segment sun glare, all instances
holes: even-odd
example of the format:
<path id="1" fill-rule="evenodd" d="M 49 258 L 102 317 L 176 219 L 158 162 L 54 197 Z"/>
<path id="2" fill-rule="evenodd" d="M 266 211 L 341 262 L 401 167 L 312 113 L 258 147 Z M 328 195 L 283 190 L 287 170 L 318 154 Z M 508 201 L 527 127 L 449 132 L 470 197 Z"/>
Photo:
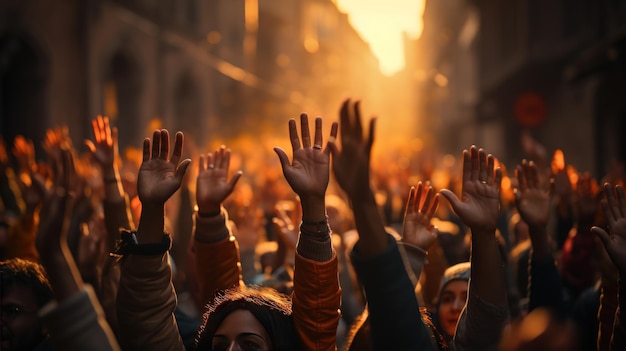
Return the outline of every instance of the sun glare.
<path id="1" fill-rule="evenodd" d="M 370 45 L 373 52 L 379 60 L 382 73 L 386 75 L 393 75 L 405 66 L 403 40 L 403 31 L 413 38 L 420 37 L 423 28 L 422 17 L 425 0 L 389 0 L 385 1 L 375 0 L 337 0 L 338 7 L 348 14 L 352 24 L 361 35 Z"/>

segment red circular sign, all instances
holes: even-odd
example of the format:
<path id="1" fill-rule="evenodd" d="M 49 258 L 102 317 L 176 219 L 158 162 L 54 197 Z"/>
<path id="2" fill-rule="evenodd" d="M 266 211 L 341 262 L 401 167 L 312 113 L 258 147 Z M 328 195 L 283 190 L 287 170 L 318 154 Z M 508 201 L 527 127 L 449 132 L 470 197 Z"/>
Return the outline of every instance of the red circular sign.
<path id="1" fill-rule="evenodd" d="M 514 106 L 515 119 L 523 126 L 529 128 L 536 128 L 542 124 L 546 117 L 546 104 L 544 100 L 539 94 L 528 92 L 520 95 L 516 100 Z"/>

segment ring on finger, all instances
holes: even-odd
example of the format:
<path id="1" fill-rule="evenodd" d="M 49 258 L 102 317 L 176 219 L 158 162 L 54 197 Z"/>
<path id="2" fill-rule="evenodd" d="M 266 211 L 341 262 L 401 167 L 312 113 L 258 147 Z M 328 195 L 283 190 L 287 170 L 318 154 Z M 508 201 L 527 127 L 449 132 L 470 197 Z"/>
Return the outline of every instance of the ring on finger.
<path id="1" fill-rule="evenodd" d="M 210 169 L 214 169 L 215 167 L 215 165 L 213 164 L 209 164 L 208 168 Z"/>
<path id="2" fill-rule="evenodd" d="M 313 144 L 313 148 L 316 149 L 321 150 L 322 148 L 322 146 L 320 145 L 315 144 L 314 146 Z"/>

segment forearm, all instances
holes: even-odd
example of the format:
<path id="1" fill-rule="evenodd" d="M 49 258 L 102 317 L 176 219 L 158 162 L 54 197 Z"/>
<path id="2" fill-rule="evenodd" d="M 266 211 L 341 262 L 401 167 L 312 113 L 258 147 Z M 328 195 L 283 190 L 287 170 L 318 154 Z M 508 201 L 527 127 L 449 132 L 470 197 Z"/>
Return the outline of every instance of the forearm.
<path id="1" fill-rule="evenodd" d="M 160 203 L 142 203 L 142 210 L 139 225 L 137 231 L 138 240 L 140 244 L 160 243 L 163 237 L 164 231 L 164 205 Z"/>
<path id="2" fill-rule="evenodd" d="M 75 264 L 68 247 L 65 245 L 61 245 L 55 248 L 50 247 L 42 253 L 40 259 L 42 264 L 46 269 L 47 275 L 54 294 L 57 301 L 61 302 L 67 299 L 81 290 L 83 286 L 83 282 L 80 274 Z"/>
<path id="3" fill-rule="evenodd" d="M 103 167 L 102 174 L 104 184 L 105 196 L 105 200 L 112 202 L 117 202 L 125 200 L 125 195 L 122 184 L 120 175 L 117 167 L 111 166 L 107 167 Z"/>
<path id="4" fill-rule="evenodd" d="M 303 212 L 302 223 L 300 227 L 300 234 L 297 246 L 297 253 L 308 259 L 323 262 L 330 260 L 333 256 L 332 249 L 332 242 L 330 236 L 331 231 L 328 225 L 325 209 L 325 201 L 323 197 L 316 199 L 304 198 L 301 203 Z"/>
<path id="5" fill-rule="evenodd" d="M 471 266 L 471 284 L 475 293 L 483 300 L 489 303 L 499 306 L 506 306 L 507 300 L 504 264 L 502 260 L 493 231 L 486 232 L 482 232 L 472 229 Z"/>
<path id="6" fill-rule="evenodd" d="M 552 257 L 552 250 L 548 238 L 547 231 L 545 226 L 533 226 L 529 226 L 529 230 L 532 247 L 532 260 L 535 261 L 535 260 L 540 261 L 545 260 L 549 257 Z"/>
<path id="7" fill-rule="evenodd" d="M 366 258 L 377 256 L 383 252 L 387 246 L 387 236 L 384 224 L 378 210 L 373 193 L 369 191 L 363 196 L 351 196 L 350 199 L 352 204 L 356 228 L 359 234 L 360 240 L 360 247 L 359 251 L 362 256 Z"/>
<path id="8" fill-rule="evenodd" d="M 131 230 L 135 228 L 130 210 L 129 198 L 124 194 L 123 196 L 114 200 L 106 198 L 103 203 L 104 219 L 108 240 L 107 244 L 110 252 L 114 247 L 116 242 L 120 237 L 120 228 L 128 229 Z"/>

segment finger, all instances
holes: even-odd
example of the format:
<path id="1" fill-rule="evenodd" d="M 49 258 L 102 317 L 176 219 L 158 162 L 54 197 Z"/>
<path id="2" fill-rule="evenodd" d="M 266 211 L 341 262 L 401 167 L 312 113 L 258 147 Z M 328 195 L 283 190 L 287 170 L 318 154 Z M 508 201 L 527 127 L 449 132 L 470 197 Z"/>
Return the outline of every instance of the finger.
<path id="1" fill-rule="evenodd" d="M 278 147 L 276 147 L 273 149 L 278 156 L 283 170 L 283 172 L 290 166 L 289 159 L 287 155 L 283 149 Z"/>
<path id="2" fill-rule="evenodd" d="M 487 175 L 488 171 L 487 166 L 487 156 L 484 150 L 482 148 L 478 150 L 478 158 L 479 162 L 478 166 L 479 172 L 478 179 L 482 182 L 487 182 Z"/>
<path id="3" fill-rule="evenodd" d="M 327 143 L 327 147 L 333 159 L 339 156 L 340 153 L 338 148 L 335 142 L 334 141 L 330 141 Z M 333 165 L 334 167 L 334 162 Z"/>
<path id="4" fill-rule="evenodd" d="M 352 130 L 351 122 L 349 115 L 349 107 L 350 99 L 346 99 L 342 104 L 340 111 L 340 134 L 343 141 L 347 137 L 348 137 Z"/>
<path id="5" fill-rule="evenodd" d="M 416 193 L 414 199 L 413 198 L 414 203 L 414 207 L 412 212 L 419 212 L 419 206 L 421 201 L 423 189 L 423 184 L 420 180 L 416 189 Z"/>
<path id="6" fill-rule="evenodd" d="M 206 156 L 205 158 L 204 154 L 200 154 L 198 160 L 198 171 L 201 172 L 206 169 Z"/>
<path id="7" fill-rule="evenodd" d="M 610 245 L 611 238 L 610 240 L 610 235 L 603 229 L 597 226 L 593 226 L 591 229 L 591 232 L 598 236 L 601 240 L 606 248 Z"/>
<path id="8" fill-rule="evenodd" d="M 338 124 L 337 122 L 333 122 L 331 126 L 331 130 L 329 139 L 325 148 L 324 151 L 325 154 L 329 155 L 331 151 L 329 145 L 330 143 L 334 143 L 336 140 L 338 129 Z"/>
<path id="9" fill-rule="evenodd" d="M 529 164 L 529 169 L 530 177 L 533 188 L 539 188 L 539 176 L 538 171 L 536 165 L 534 161 L 530 161 Z"/>
<path id="10" fill-rule="evenodd" d="M 92 141 L 90 140 L 85 140 L 84 142 L 90 153 L 93 154 L 96 152 L 96 148 Z"/>
<path id="11" fill-rule="evenodd" d="M 455 194 L 451 191 L 447 189 L 441 189 L 440 194 L 448 201 L 455 213 L 459 214 L 459 210 L 463 205 L 462 203 Z"/>
<path id="12" fill-rule="evenodd" d="M 104 120 L 104 127 L 105 139 L 108 145 L 111 145 L 112 140 L 110 124 L 109 118 L 105 116 L 103 120 Z"/>
<path id="13" fill-rule="evenodd" d="M 375 138 L 375 130 L 376 122 L 377 118 L 373 117 L 370 121 L 369 130 L 369 134 L 368 138 L 367 147 L 368 153 L 370 152 L 374 142 Z"/>
<path id="14" fill-rule="evenodd" d="M 472 169 L 471 164 L 470 155 L 470 151 L 466 150 L 464 150 L 462 155 L 463 155 L 463 173 L 462 177 L 463 183 L 464 183 L 471 180 Z"/>
<path id="15" fill-rule="evenodd" d="M 320 150 L 321 149 L 323 141 L 322 128 L 322 118 L 318 116 L 315 120 L 315 132 L 313 145 L 319 146 Z"/>
<path id="16" fill-rule="evenodd" d="M 176 177 L 179 183 L 179 185 L 182 181 L 187 170 L 187 169 L 191 163 L 191 159 L 185 159 L 179 164 L 176 170 Z"/>
<path id="17" fill-rule="evenodd" d="M 97 118 L 93 120 L 92 121 L 92 129 L 94 136 L 95 141 L 98 142 L 99 142 L 100 138 L 100 135 L 98 127 L 98 120 Z M 48 139 L 46 134 L 46 140 Z"/>
<path id="18" fill-rule="evenodd" d="M 427 212 L 426 215 L 429 219 L 429 220 L 433 218 L 438 208 L 440 195 L 439 193 L 436 193 L 434 196 L 432 203 Z"/>
<path id="19" fill-rule="evenodd" d="M 302 113 L 300 116 L 301 131 L 302 137 L 302 147 L 305 148 L 310 148 L 311 146 L 310 132 L 309 127 L 308 120 L 308 116 L 306 113 Z"/>
<path id="20" fill-rule="evenodd" d="M 617 192 L 617 196 L 620 212 L 622 218 L 626 216 L 626 205 L 625 194 L 623 186 L 617 184 L 616 188 Z"/>
<path id="21" fill-rule="evenodd" d="M 206 156 L 206 165 L 208 169 L 214 169 L 215 167 L 215 152 L 211 153 L 210 151 Z"/>
<path id="22" fill-rule="evenodd" d="M 230 150 L 226 150 L 226 147 L 224 147 L 224 157 L 222 157 L 222 162 L 221 167 L 227 172 L 228 172 L 228 168 L 230 168 Z"/>
<path id="23" fill-rule="evenodd" d="M 620 219 L 619 208 L 615 198 L 615 194 L 614 187 L 607 183 L 605 185 L 605 192 L 606 198 L 608 203 L 612 218 L 616 221 L 619 217 Z"/>
<path id="24" fill-rule="evenodd" d="M 405 216 L 413 212 L 414 210 L 414 205 L 415 191 L 416 191 L 415 187 L 411 186 L 408 197 L 407 202 L 405 208 Z"/>
<path id="25" fill-rule="evenodd" d="M 118 129 L 117 127 L 113 127 L 112 129 L 111 127 L 111 144 L 114 148 L 115 152 L 117 153 L 118 141 Z"/>
<path id="26" fill-rule="evenodd" d="M 160 149 L 161 135 L 160 130 L 155 130 L 153 134 L 152 143 L 152 152 L 151 159 L 155 159 L 159 158 Z"/>
<path id="27" fill-rule="evenodd" d="M 296 126 L 296 122 L 294 119 L 290 119 L 289 122 L 289 135 L 293 151 L 299 150 L 301 147 L 300 141 L 298 135 Z"/>
<path id="28" fill-rule="evenodd" d="M 470 156 L 471 176 L 471 180 L 474 181 L 479 180 L 480 162 L 478 154 L 478 149 L 476 146 L 472 145 L 470 149 Z"/>
<path id="29" fill-rule="evenodd" d="M 361 101 L 356 101 L 354 104 L 353 108 L 353 112 L 352 116 L 354 120 L 354 132 L 353 136 L 354 136 L 359 139 L 356 140 L 362 140 L 363 136 L 363 130 L 361 118 L 360 105 Z"/>
<path id="30" fill-rule="evenodd" d="M 174 165 L 178 165 L 179 162 L 182 156 L 183 151 L 184 139 L 184 135 L 182 132 L 178 131 L 175 136 L 175 140 L 174 149 L 171 160 L 170 160 Z"/>
<path id="31" fill-rule="evenodd" d="M 425 200 L 422 205 L 419 212 L 423 214 L 426 214 L 428 211 L 434 192 L 431 186 L 427 187 L 426 196 Z"/>
<path id="32" fill-rule="evenodd" d="M 162 129 L 161 132 L 161 141 L 160 158 L 166 162 L 169 158 L 169 152 L 170 146 L 169 133 L 166 129 Z M 175 162 L 173 157 L 172 159 L 172 163 L 177 164 L 178 164 L 177 159 Z M 175 138 L 177 143 L 178 141 L 178 133 Z"/>
<path id="33" fill-rule="evenodd" d="M 143 144 L 143 162 L 150 160 L 150 156 L 151 142 L 149 138 L 145 138 Z"/>
<path id="34" fill-rule="evenodd" d="M 609 205 L 608 201 L 606 199 L 602 199 L 601 202 L 601 206 L 603 210 L 604 214 L 606 218 L 607 223 L 610 225 L 616 221 L 615 217 L 614 217 Z"/>
<path id="35" fill-rule="evenodd" d="M 231 190 L 232 191 L 242 175 L 242 171 L 241 170 L 237 172 L 236 172 L 230 180 L 229 182 L 229 186 Z"/>
<path id="36" fill-rule="evenodd" d="M 487 184 L 492 185 L 494 180 L 494 179 L 495 157 L 493 155 L 489 154 L 487 156 L 487 176 L 486 180 Z"/>
<path id="37" fill-rule="evenodd" d="M 98 116 L 97 121 L 99 138 L 100 142 L 105 141 L 106 139 L 105 123 L 103 118 L 101 117 L 103 116 Z"/>
<path id="38" fill-rule="evenodd" d="M 499 193 L 501 188 L 502 174 L 502 169 L 499 167 L 495 170 L 494 187 Z"/>

